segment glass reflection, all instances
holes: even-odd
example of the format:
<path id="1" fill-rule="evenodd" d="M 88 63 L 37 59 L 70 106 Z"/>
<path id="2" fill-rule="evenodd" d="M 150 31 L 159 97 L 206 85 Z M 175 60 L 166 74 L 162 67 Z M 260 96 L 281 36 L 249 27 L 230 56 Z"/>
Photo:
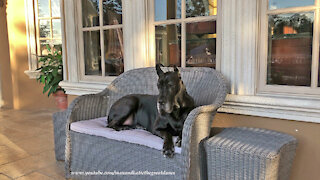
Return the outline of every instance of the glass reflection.
<path id="1" fill-rule="evenodd" d="M 85 75 L 100 75 L 102 74 L 101 67 L 101 56 L 100 37 L 100 32 L 98 31 L 86 31 L 88 32 L 83 32 L 84 47 L 84 51 L 85 71 Z"/>
<path id="2" fill-rule="evenodd" d="M 187 53 L 186 60 L 186 66 L 189 67 L 208 67 L 215 68 L 216 66 L 216 22 L 214 21 L 209 21 L 207 22 L 203 22 L 193 23 L 187 24 L 187 28 L 186 33 L 187 31 L 186 52 Z"/>
<path id="3" fill-rule="evenodd" d="M 61 23 L 60 19 L 53 19 L 52 22 L 53 38 L 61 38 Z"/>
<path id="4" fill-rule="evenodd" d="M 180 54 L 181 50 L 181 24 L 173 24 L 169 25 L 160 25 L 155 27 L 156 48 L 156 62 L 159 63 L 163 64 L 165 66 L 170 66 L 172 65 L 181 66 Z"/>
<path id="5" fill-rule="evenodd" d="M 49 40 L 41 40 L 40 43 L 40 55 L 42 56 L 50 54 L 49 53 L 48 47 L 50 47 Z"/>
<path id="6" fill-rule="evenodd" d="M 82 17 L 83 27 L 86 27 L 99 26 L 99 0 L 82 0 Z"/>
<path id="7" fill-rule="evenodd" d="M 52 17 L 60 17 L 60 0 L 51 0 L 51 5 L 52 13 Z"/>
<path id="8" fill-rule="evenodd" d="M 160 21 L 172 19 L 177 19 L 181 18 L 181 0 L 156 0 L 154 1 L 155 15 L 155 21 Z"/>
<path id="9" fill-rule="evenodd" d="M 291 1 L 285 0 L 269 0 L 269 9 L 272 10 L 282 8 L 297 7 L 301 7 L 305 6 L 314 5 L 314 0 L 289 0 Z"/>
<path id="10" fill-rule="evenodd" d="M 111 25 L 122 24 L 122 1 L 120 0 L 103 0 L 103 19 L 104 25 Z"/>
<path id="11" fill-rule="evenodd" d="M 104 39 L 105 59 L 105 75 L 108 76 L 115 76 L 119 75 L 124 71 L 123 54 L 123 34 L 121 29 L 112 29 L 110 30 L 105 30 L 104 33 Z"/>
<path id="12" fill-rule="evenodd" d="M 302 86 L 310 86 L 311 82 L 311 74 L 312 52 L 313 24 L 314 19 L 312 11 L 309 13 L 283 14 L 269 16 L 269 20 L 268 51 L 267 84 L 287 85 Z"/>
<path id="13" fill-rule="evenodd" d="M 216 15 L 217 13 L 217 0 L 201 0 L 203 1 L 195 0 L 186 0 L 186 17 L 190 17 L 205 16 Z"/>
<path id="14" fill-rule="evenodd" d="M 49 4 L 49 0 L 38 0 L 38 11 L 39 11 L 38 13 L 39 17 L 50 17 L 50 11 Z"/>
<path id="15" fill-rule="evenodd" d="M 39 34 L 41 38 L 49 38 L 51 37 L 50 30 L 50 21 L 48 20 L 40 20 L 39 25 L 39 32 L 40 30 Z"/>

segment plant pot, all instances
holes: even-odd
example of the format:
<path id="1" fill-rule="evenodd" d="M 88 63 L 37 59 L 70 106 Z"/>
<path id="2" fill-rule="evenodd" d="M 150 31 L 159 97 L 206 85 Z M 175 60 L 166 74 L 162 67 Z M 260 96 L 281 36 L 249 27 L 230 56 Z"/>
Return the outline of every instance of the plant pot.
<path id="1" fill-rule="evenodd" d="M 54 93 L 53 94 L 53 95 L 55 99 L 55 103 L 58 108 L 58 109 L 63 110 L 67 109 L 68 105 L 67 96 L 67 94 L 63 93 L 65 92 L 61 90 L 59 91 L 58 91 Z"/>

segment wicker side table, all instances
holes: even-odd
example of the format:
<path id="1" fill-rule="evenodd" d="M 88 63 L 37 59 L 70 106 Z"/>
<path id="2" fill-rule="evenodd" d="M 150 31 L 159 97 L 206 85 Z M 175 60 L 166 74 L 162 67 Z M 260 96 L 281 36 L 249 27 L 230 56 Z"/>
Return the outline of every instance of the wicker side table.
<path id="1" fill-rule="evenodd" d="M 225 179 L 268 180 L 285 180 L 289 179 L 291 166 L 294 158 L 297 145 L 297 140 L 292 136 L 274 131 L 264 129 L 240 127 L 234 128 L 226 128 L 220 133 L 210 138 L 204 142 L 204 146 L 207 160 L 207 171 L 208 179 L 216 180 L 219 179 Z"/>

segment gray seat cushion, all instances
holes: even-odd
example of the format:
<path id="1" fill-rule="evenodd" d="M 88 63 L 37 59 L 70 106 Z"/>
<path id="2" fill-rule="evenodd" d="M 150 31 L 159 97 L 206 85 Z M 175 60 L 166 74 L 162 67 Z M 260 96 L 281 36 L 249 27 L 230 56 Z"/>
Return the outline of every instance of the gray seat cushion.
<path id="1" fill-rule="evenodd" d="M 98 136 L 119 141 L 120 141 L 137 144 L 145 146 L 159 150 L 162 150 L 163 143 L 163 139 L 147 131 L 141 129 L 137 129 L 118 131 L 113 130 L 115 129 L 110 128 L 106 128 L 107 123 L 107 117 L 103 117 L 101 118 L 94 119 L 88 120 L 75 122 L 71 123 L 70 129 L 73 131 L 90 135 Z M 177 153 L 181 154 L 181 148 L 177 147 L 175 147 L 175 153 Z M 176 139 L 176 137 L 175 136 L 174 139 L 174 143 Z"/>

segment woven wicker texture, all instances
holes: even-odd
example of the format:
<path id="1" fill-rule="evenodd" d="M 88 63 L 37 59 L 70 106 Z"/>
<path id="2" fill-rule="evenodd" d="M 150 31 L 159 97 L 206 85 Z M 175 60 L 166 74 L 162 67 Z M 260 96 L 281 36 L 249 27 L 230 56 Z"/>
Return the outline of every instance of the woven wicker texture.
<path id="1" fill-rule="evenodd" d="M 88 137 L 88 141 L 94 141 L 93 139 L 100 137 L 91 137 L 88 135 L 79 136 L 73 135 L 70 130 L 70 123 L 77 121 L 86 120 L 106 116 L 110 108 L 115 101 L 124 96 L 130 94 L 159 94 L 156 86 L 158 77 L 154 68 L 141 68 L 128 71 L 122 74 L 113 81 L 102 93 L 80 96 L 73 101 L 65 112 L 66 122 L 66 147 L 65 151 L 66 169 L 66 175 L 70 178 L 71 171 L 79 169 L 88 170 L 108 162 L 113 162 L 119 172 L 126 169 L 114 161 L 131 161 L 130 158 L 135 159 L 135 161 L 129 164 L 132 168 L 148 162 L 155 162 L 153 163 L 148 163 L 150 169 L 157 169 L 161 171 L 161 169 L 172 169 L 177 166 L 179 169 L 173 178 L 186 179 L 200 179 L 200 167 L 201 154 L 199 150 L 199 144 L 201 140 L 209 136 L 211 124 L 214 116 L 217 110 L 224 102 L 227 91 L 226 82 L 220 73 L 210 68 L 180 68 L 182 79 L 187 88 L 187 92 L 194 98 L 195 102 L 198 107 L 190 112 L 184 124 L 181 156 L 177 156 L 173 159 L 181 159 L 174 162 L 170 159 L 164 158 L 159 151 L 149 148 L 144 147 L 142 151 L 145 156 L 137 155 L 139 158 L 134 158 L 135 154 L 126 156 L 117 156 L 118 158 L 111 157 L 111 154 L 115 155 L 121 151 L 134 152 L 137 145 L 117 142 L 117 146 L 110 141 L 106 140 L 96 144 L 102 147 L 110 147 L 104 151 L 95 151 L 91 148 L 94 146 L 83 137 Z M 96 159 L 88 163 L 86 158 Z M 94 151 L 91 153 L 82 153 L 90 150 Z M 162 68 L 166 71 L 171 68 Z"/>
<path id="2" fill-rule="evenodd" d="M 66 114 L 65 112 L 57 112 L 53 114 L 52 119 L 53 117 L 54 134 L 55 152 L 56 160 L 63 161 L 65 160 L 65 148 L 66 140 L 65 142 L 66 136 Z"/>
<path id="3" fill-rule="evenodd" d="M 254 128 L 239 127 L 237 128 L 228 128 L 207 140 L 204 144 L 207 155 L 207 163 L 208 179 L 216 180 L 233 179 L 264 180 L 289 180 L 290 170 L 295 154 L 297 144 L 297 140 L 292 136 L 274 131 L 264 129 Z"/>

